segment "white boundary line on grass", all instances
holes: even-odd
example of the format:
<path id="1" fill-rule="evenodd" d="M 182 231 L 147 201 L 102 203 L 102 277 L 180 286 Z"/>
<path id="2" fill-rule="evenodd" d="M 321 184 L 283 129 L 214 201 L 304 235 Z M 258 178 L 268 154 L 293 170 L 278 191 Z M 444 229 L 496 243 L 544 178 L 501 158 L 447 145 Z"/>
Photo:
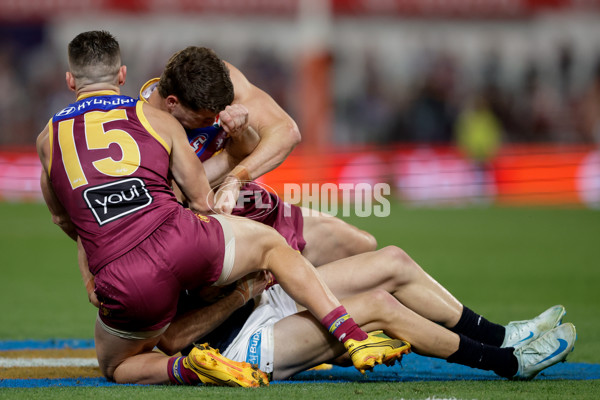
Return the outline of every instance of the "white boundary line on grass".
<path id="1" fill-rule="evenodd" d="M 0 367 L 8 368 L 19 367 L 98 367 L 98 361 L 94 358 L 6 358 L 0 357 Z"/>

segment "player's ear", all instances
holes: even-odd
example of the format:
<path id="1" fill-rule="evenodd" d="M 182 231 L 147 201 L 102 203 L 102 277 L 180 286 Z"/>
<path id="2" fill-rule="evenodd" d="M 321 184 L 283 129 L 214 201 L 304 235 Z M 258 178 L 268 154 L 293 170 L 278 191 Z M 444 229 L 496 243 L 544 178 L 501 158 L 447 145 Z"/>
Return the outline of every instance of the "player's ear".
<path id="1" fill-rule="evenodd" d="M 168 95 L 165 100 L 166 106 L 169 112 L 172 112 L 179 104 L 178 98 L 174 95 Z"/>
<path id="2" fill-rule="evenodd" d="M 65 78 L 66 82 L 66 83 L 69 89 L 70 90 L 74 92 L 76 91 L 75 80 L 75 79 L 72 73 L 68 71 L 67 70 Z"/>
<path id="3" fill-rule="evenodd" d="M 119 70 L 118 77 L 119 86 L 123 86 L 125 82 L 126 79 L 127 69 L 126 65 L 122 65 Z"/>

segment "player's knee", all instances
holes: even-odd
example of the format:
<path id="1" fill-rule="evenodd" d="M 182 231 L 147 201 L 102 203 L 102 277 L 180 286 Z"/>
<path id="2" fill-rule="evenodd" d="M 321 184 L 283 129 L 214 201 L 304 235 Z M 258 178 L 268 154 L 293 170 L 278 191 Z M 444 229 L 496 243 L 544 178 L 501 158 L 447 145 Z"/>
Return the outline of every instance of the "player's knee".
<path id="1" fill-rule="evenodd" d="M 390 293 L 385 290 L 381 288 L 377 288 L 368 291 L 369 301 L 376 305 L 384 305 L 389 303 L 389 301 L 397 301 Z"/>
<path id="2" fill-rule="evenodd" d="M 116 382 L 115 377 L 115 372 L 116 368 L 101 364 L 100 362 L 99 366 L 102 374 L 107 380 L 112 382 Z"/>
<path id="3" fill-rule="evenodd" d="M 376 250 L 378 245 L 375 237 L 369 233 L 360 229 L 357 233 L 357 237 L 355 245 L 358 250 L 357 254 L 359 254 L 374 251 Z"/>
<path id="4" fill-rule="evenodd" d="M 259 239 L 261 243 L 262 252 L 261 259 L 262 260 L 260 269 L 269 269 L 280 264 L 282 260 L 287 260 L 291 257 L 300 256 L 299 252 L 290 247 L 286 240 L 273 229 L 271 230 L 266 230 L 265 235 Z"/>
<path id="5" fill-rule="evenodd" d="M 388 260 L 396 262 L 402 264 L 408 264 L 412 263 L 412 260 L 408 254 L 404 250 L 399 247 L 392 245 L 390 245 L 378 250 L 378 254 Z"/>
<path id="6" fill-rule="evenodd" d="M 346 253 L 345 257 L 364 253 L 374 251 L 377 249 L 377 242 L 374 236 L 367 232 L 350 225 L 340 220 L 337 229 L 336 236 L 344 238 L 340 241 Z"/>
<path id="7" fill-rule="evenodd" d="M 396 246 L 387 246 L 377 251 L 379 259 L 378 262 L 379 268 L 387 269 L 389 279 L 397 279 L 398 284 L 411 280 L 414 275 L 419 273 L 421 269 L 415 261 L 402 249 Z"/>
<path id="8" fill-rule="evenodd" d="M 398 303 L 397 299 L 391 294 L 385 290 L 380 288 L 376 288 L 366 293 L 368 303 L 372 311 L 372 315 L 378 319 L 386 319 L 390 315 L 389 311 L 392 307 L 396 307 Z"/>

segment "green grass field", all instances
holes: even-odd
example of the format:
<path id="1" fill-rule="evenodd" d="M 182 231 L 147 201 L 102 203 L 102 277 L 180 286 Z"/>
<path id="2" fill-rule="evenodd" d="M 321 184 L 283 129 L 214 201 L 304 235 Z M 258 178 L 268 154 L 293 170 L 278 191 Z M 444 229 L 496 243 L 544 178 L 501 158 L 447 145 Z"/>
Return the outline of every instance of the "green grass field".
<path id="1" fill-rule="evenodd" d="M 476 311 L 499 323 L 532 317 L 551 305 L 562 302 L 567 308 L 566 320 L 574 323 L 578 331 L 578 340 L 575 351 L 568 359 L 573 362 L 600 363 L 600 267 L 600 211 L 576 209 L 499 208 L 431 209 L 407 208 L 396 205 L 388 218 L 349 218 L 350 222 L 375 234 L 381 246 L 393 244 L 400 246 L 465 304 Z M 76 265 L 75 245 L 52 222 L 44 205 L 0 203 L 0 248 L 1 260 L 0 297 L 2 308 L 0 315 L 0 339 L 92 338 L 95 310 L 88 302 Z M 538 381 L 529 382 L 492 381 L 488 382 L 428 382 L 276 385 L 255 390 L 223 388 L 140 387 L 0 389 L 0 398 L 115 398 L 142 399 L 171 397 L 260 399 L 355 398 L 360 399 L 425 398 L 533 399 L 600 398 L 599 381 Z"/>

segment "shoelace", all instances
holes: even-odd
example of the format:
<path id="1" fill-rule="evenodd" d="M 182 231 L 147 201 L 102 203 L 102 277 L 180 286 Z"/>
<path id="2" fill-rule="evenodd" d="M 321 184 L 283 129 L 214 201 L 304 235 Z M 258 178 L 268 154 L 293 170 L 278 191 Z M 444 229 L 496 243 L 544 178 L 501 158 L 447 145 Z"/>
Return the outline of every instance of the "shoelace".
<path id="1" fill-rule="evenodd" d="M 536 326 L 535 325 L 535 319 L 531 320 L 525 321 L 515 321 L 510 323 L 509 326 L 512 326 L 513 328 L 511 333 L 509 333 L 508 340 L 510 342 L 514 341 L 518 338 L 522 338 L 525 333 L 530 333 L 524 331 L 533 331 L 528 327 L 532 325 Z"/>
<path id="2" fill-rule="evenodd" d="M 512 342 L 521 337 L 525 328 L 526 323 L 512 323 L 512 328 L 510 334 L 509 332 L 508 341 Z"/>

